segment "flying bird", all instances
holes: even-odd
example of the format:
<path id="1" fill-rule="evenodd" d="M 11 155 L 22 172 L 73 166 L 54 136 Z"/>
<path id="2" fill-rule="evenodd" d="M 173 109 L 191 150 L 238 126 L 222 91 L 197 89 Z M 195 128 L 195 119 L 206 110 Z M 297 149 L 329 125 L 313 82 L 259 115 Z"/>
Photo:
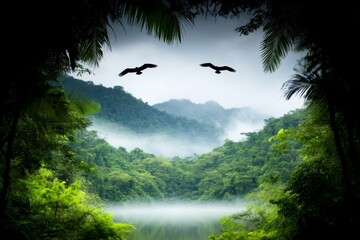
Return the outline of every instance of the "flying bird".
<path id="1" fill-rule="evenodd" d="M 226 70 L 232 72 L 236 72 L 236 70 L 230 67 L 226 66 L 216 66 L 210 63 L 204 63 L 200 64 L 200 66 L 205 67 L 209 67 L 215 70 L 215 73 L 219 74 L 222 72 L 220 71 Z"/>
<path id="2" fill-rule="evenodd" d="M 143 66 L 132 68 L 127 68 L 118 74 L 119 77 L 123 76 L 128 73 L 134 73 L 134 72 L 138 75 L 142 74 L 143 73 L 141 72 L 147 68 L 153 68 L 157 67 L 157 65 L 149 63 L 146 63 L 142 65 Z"/>

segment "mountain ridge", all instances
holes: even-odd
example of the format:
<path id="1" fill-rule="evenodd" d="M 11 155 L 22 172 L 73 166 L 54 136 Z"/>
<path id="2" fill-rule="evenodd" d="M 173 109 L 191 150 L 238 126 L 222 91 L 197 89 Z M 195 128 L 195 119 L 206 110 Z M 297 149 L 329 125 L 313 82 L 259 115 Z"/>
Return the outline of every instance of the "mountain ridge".
<path id="1" fill-rule="evenodd" d="M 272 117 L 267 115 L 259 113 L 253 110 L 249 107 L 234 108 L 230 108 L 226 109 L 214 100 L 209 100 L 204 103 L 194 103 L 187 99 L 171 99 L 165 102 L 151 105 L 159 110 L 160 110 L 173 115 L 187 118 L 196 120 L 200 122 L 209 123 L 213 124 L 220 127 L 225 128 L 232 122 L 235 120 L 248 123 L 258 123 L 263 121 L 263 120 Z"/>
<path id="2" fill-rule="evenodd" d="M 123 87 L 119 86 L 115 86 L 111 88 L 100 85 L 96 85 L 92 82 L 78 79 L 69 76 L 65 76 L 58 81 L 68 93 L 75 94 L 95 101 L 100 104 L 100 111 L 88 117 L 92 123 L 88 130 L 95 130 L 99 136 L 103 138 L 112 145 L 116 147 L 125 147 L 128 151 L 138 147 L 146 151 L 157 155 L 170 156 L 190 156 L 194 154 L 201 154 L 209 151 L 223 144 L 226 139 L 239 140 L 242 132 L 252 132 L 255 128 L 259 130 L 264 126 L 264 117 L 261 115 L 256 115 L 250 108 L 248 115 L 254 114 L 259 117 L 254 120 L 245 115 L 245 109 L 224 109 L 221 105 L 214 101 L 210 100 L 204 104 L 197 104 L 193 103 L 189 100 L 184 100 L 183 103 L 188 105 L 187 110 L 180 114 L 181 105 L 178 100 L 171 100 L 155 106 L 151 106 L 140 99 L 135 98 L 131 94 L 124 91 Z M 169 102 L 175 104 L 172 111 L 169 110 Z M 160 107 L 168 106 L 166 111 Z M 189 109 L 194 111 L 189 113 Z M 236 116 L 242 112 L 242 115 Z"/>

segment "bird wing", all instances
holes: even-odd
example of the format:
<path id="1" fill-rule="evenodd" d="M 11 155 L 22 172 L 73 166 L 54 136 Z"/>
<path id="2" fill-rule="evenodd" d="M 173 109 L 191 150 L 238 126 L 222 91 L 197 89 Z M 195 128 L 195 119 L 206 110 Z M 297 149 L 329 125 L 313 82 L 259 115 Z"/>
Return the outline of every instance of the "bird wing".
<path id="1" fill-rule="evenodd" d="M 147 68 L 152 68 L 157 67 L 157 65 L 149 63 L 146 63 L 144 64 L 140 67 L 138 68 L 141 70 L 143 70 Z"/>
<path id="2" fill-rule="evenodd" d="M 236 70 L 228 66 L 223 66 L 218 68 L 220 69 L 218 70 L 227 70 L 232 72 L 236 72 Z"/>
<path id="3" fill-rule="evenodd" d="M 214 64 L 208 63 L 203 63 L 199 65 L 205 67 L 210 67 L 214 69 L 216 69 L 216 66 L 212 65 Z"/>
<path id="4" fill-rule="evenodd" d="M 126 69 L 119 73 L 118 76 L 124 76 L 126 74 L 130 72 L 132 72 L 133 69 L 127 68 Z"/>

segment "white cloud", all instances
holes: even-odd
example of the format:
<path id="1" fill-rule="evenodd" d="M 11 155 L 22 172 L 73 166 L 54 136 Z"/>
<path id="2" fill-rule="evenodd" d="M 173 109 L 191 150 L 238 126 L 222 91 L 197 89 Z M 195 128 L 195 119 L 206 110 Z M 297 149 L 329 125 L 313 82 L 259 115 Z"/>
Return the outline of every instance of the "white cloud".
<path id="1" fill-rule="evenodd" d="M 104 57 L 100 64 L 99 68 L 94 69 L 95 75 L 78 77 L 87 81 L 89 80 L 107 87 L 118 85 L 123 86 L 125 91 L 151 105 L 173 99 L 188 99 L 196 103 L 203 103 L 209 100 L 215 100 L 225 108 L 240 107 L 248 106 L 259 112 L 273 116 L 278 117 L 292 110 L 302 107 L 303 100 L 295 98 L 290 101 L 286 101 L 280 90 L 283 83 L 292 76 L 296 61 L 301 55 L 295 54 L 290 54 L 275 73 L 264 73 L 261 61 L 260 44 L 262 36 L 257 33 L 241 37 L 233 29 L 240 24 L 235 20 L 223 19 L 196 22 L 193 28 L 187 28 L 182 43 L 167 44 L 143 32 L 139 32 L 136 28 L 128 29 L 127 35 L 120 34 L 116 42 L 114 42 L 112 51 L 105 50 Z M 120 78 L 117 74 L 125 68 L 139 66 L 146 62 L 158 64 L 158 68 L 146 69 L 142 75 L 128 74 Z M 236 69 L 235 73 L 225 72 L 216 75 L 210 68 L 203 68 L 198 65 L 204 62 L 211 62 L 217 65 L 228 65 Z"/>

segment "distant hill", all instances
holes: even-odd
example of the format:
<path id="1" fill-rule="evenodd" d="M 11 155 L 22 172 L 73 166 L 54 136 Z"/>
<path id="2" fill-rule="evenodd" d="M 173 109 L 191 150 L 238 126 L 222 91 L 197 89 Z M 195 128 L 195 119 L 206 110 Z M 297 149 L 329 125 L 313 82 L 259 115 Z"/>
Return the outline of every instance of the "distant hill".
<path id="1" fill-rule="evenodd" d="M 241 133 L 246 132 L 253 132 L 255 128 L 259 130 L 263 127 L 266 116 L 256 113 L 248 108 L 241 108 L 225 109 L 214 101 L 210 101 L 204 104 L 195 104 L 188 100 L 171 100 L 167 102 L 151 106 L 141 100 L 134 97 L 129 93 L 125 92 L 121 86 L 116 86 L 112 88 L 105 87 L 101 85 L 96 85 L 90 81 L 85 81 L 69 76 L 65 76 L 60 79 L 61 84 L 69 94 L 74 94 L 94 100 L 100 104 L 101 108 L 99 112 L 89 117 L 93 124 L 89 129 L 97 131 L 99 136 L 104 138 L 112 145 L 118 147 L 123 147 L 129 150 L 140 148 L 144 151 L 158 155 L 164 155 L 169 157 L 176 156 L 190 156 L 194 154 L 201 154 L 209 151 L 223 144 L 226 139 L 237 140 L 241 138 Z"/>
<path id="2" fill-rule="evenodd" d="M 270 118 L 270 116 L 258 113 L 252 110 L 248 107 L 224 109 L 224 108 L 216 102 L 212 100 L 202 104 L 198 104 L 194 103 L 189 100 L 185 99 L 173 99 L 166 102 L 152 105 L 157 109 L 173 115 L 178 116 L 185 117 L 189 119 L 193 119 L 203 123 L 211 124 L 219 127 L 223 129 L 227 127 L 235 121 L 246 123 L 262 123 L 264 119 Z"/>
<path id="3" fill-rule="evenodd" d="M 224 130 L 213 125 L 179 116 L 175 116 L 159 110 L 145 103 L 141 99 L 137 99 L 127 92 L 120 86 L 116 86 L 112 88 L 105 87 L 101 85 L 96 85 L 90 81 L 85 81 L 69 76 L 63 76 L 60 81 L 65 90 L 70 94 L 74 94 L 91 99 L 99 103 L 102 106 L 99 112 L 89 117 L 93 124 L 90 130 L 96 130 L 100 136 L 105 138 L 111 145 L 124 147 L 130 150 L 138 147 L 144 150 L 155 154 L 171 156 L 175 154 L 180 156 L 191 155 L 204 152 L 209 151 L 223 143 Z"/>
<path id="4" fill-rule="evenodd" d="M 91 81 L 85 82 L 85 81 L 65 76 L 61 81 L 64 87 L 68 92 L 89 98 L 98 102 L 101 106 L 100 112 L 94 115 L 94 118 L 108 121 L 114 123 L 140 134 L 158 133 L 171 134 L 185 134 L 194 137 L 202 136 L 207 138 L 212 137 L 218 137 L 218 134 L 221 134 L 221 130 L 209 124 L 200 123 L 194 119 L 190 119 L 180 116 L 175 116 L 159 110 L 151 106 L 139 99 L 134 98 L 131 94 L 125 92 L 121 86 L 116 86 L 112 88 L 107 88 L 101 85 L 94 85 Z"/>

